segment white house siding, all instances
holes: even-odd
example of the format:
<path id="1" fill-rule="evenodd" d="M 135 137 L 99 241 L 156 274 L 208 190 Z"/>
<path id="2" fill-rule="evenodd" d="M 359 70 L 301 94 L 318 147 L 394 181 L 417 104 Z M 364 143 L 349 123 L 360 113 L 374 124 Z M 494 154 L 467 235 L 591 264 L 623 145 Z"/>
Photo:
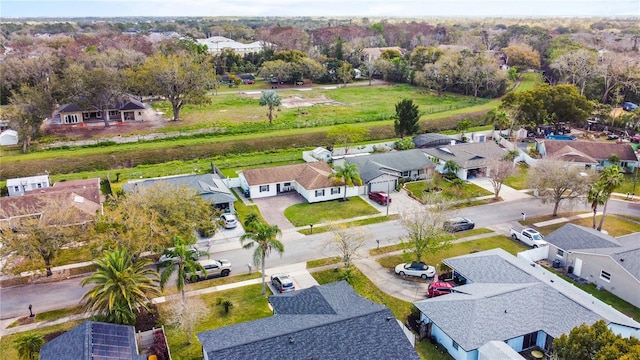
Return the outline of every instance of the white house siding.
<path id="1" fill-rule="evenodd" d="M 122 111 L 120 115 L 121 115 L 120 120 L 121 122 L 130 121 L 143 121 L 142 110 L 125 110 L 127 111 Z"/>
<path id="2" fill-rule="evenodd" d="M 477 349 L 468 352 L 462 349 L 459 345 L 457 351 L 454 347 L 452 339 L 437 326 L 433 323 L 432 323 L 431 332 L 431 336 L 435 338 L 438 343 L 447 350 L 447 351 L 454 359 L 459 360 L 477 360 L 478 356 Z M 422 321 L 426 323 L 432 322 L 424 314 L 421 314 Z"/>

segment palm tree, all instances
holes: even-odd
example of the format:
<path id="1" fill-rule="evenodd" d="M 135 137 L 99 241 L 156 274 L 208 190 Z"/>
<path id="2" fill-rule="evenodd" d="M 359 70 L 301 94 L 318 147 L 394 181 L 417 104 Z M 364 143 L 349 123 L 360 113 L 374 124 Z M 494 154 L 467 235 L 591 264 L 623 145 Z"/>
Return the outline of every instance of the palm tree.
<path id="1" fill-rule="evenodd" d="M 254 231 L 246 233 L 240 237 L 240 241 L 244 249 L 250 249 L 257 245 L 257 247 L 253 254 L 253 262 L 256 267 L 261 267 L 262 277 L 262 294 L 265 294 L 265 258 L 274 248 L 280 256 L 284 251 L 284 245 L 276 238 L 282 234 L 282 233 L 277 225 L 270 225 L 262 222 L 254 223 Z"/>
<path id="2" fill-rule="evenodd" d="M 334 184 L 338 185 L 340 184 L 344 184 L 344 190 L 343 199 L 347 200 L 346 199 L 347 191 L 347 186 L 362 186 L 362 180 L 359 173 L 359 170 L 356 164 L 350 164 L 345 162 L 343 166 L 338 166 L 334 168 L 335 172 L 329 175 L 328 179 L 333 179 Z"/>
<path id="3" fill-rule="evenodd" d="M 149 311 L 149 303 L 152 296 L 160 295 L 157 285 L 158 273 L 145 267 L 151 263 L 148 259 L 140 259 L 134 262 L 133 257 L 126 249 L 120 248 L 105 254 L 105 256 L 95 262 L 96 270 L 92 275 L 82 280 L 81 285 L 96 285 L 81 297 L 85 304 L 85 312 L 95 312 L 106 321 L 119 324 L 134 324 L 136 317 L 136 313 L 143 309 Z"/>
<path id="4" fill-rule="evenodd" d="M 598 181 L 592 184 L 587 195 L 587 200 L 591 205 L 593 213 L 593 221 L 592 225 L 593 229 L 596 229 L 596 217 L 597 209 L 598 205 L 604 205 L 607 200 L 607 197 L 603 190 L 604 190 L 603 182 Z"/>
<path id="5" fill-rule="evenodd" d="M 470 128 L 472 124 L 470 120 L 466 119 L 462 119 L 456 126 L 456 130 L 461 132 L 461 138 L 462 142 L 467 142 L 465 135 L 465 132 Z"/>
<path id="6" fill-rule="evenodd" d="M 453 160 L 447 160 L 444 165 L 443 169 L 446 175 L 447 174 L 452 174 L 456 176 L 457 172 L 462 168 Z"/>
<path id="7" fill-rule="evenodd" d="M 273 115 L 273 109 L 276 107 L 281 105 L 281 99 L 279 95 L 274 91 L 265 91 L 262 95 L 260 102 L 260 106 L 268 106 L 268 114 L 267 114 L 269 121 L 269 125 L 272 125 Z"/>
<path id="8" fill-rule="evenodd" d="M 618 165 L 612 165 L 612 166 L 605 168 L 602 173 L 599 181 L 602 182 L 603 190 L 604 195 L 606 198 L 603 209 L 603 213 L 597 230 L 601 231 L 603 224 L 609 199 L 614 189 L 618 187 L 623 183 L 624 179 L 624 175 L 622 172 L 622 168 Z"/>
<path id="9" fill-rule="evenodd" d="M 253 212 L 249 212 L 246 216 L 243 223 L 245 230 L 250 232 L 253 231 L 253 228 L 255 224 L 260 222 L 260 219 L 257 213 Z"/>
<path id="10" fill-rule="evenodd" d="M 199 271 L 203 272 L 206 278 L 206 271 L 202 265 L 194 258 L 194 253 L 183 240 L 178 236 L 174 236 L 174 248 L 165 252 L 168 256 L 169 259 L 158 265 L 164 268 L 160 275 L 160 289 L 163 291 L 171 275 L 175 272 L 177 272 L 177 276 L 176 283 L 177 289 L 181 292 L 183 304 L 186 304 L 185 285 L 188 272 L 193 274 Z"/>
<path id="11" fill-rule="evenodd" d="M 38 355 L 42 346 L 46 343 L 42 335 L 38 334 L 28 333 L 29 334 L 21 335 L 16 341 L 16 347 L 18 351 L 18 355 L 20 359 L 25 360 L 33 360 L 38 359 Z"/>

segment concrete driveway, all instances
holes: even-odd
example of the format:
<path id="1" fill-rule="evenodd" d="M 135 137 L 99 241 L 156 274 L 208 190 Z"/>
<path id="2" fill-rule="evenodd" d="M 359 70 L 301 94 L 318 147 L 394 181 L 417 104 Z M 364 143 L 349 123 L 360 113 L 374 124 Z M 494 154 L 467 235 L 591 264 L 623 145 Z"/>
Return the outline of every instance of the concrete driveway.
<path id="1" fill-rule="evenodd" d="M 287 194 L 282 194 L 272 197 L 252 199 L 254 203 L 258 206 L 262 215 L 269 224 L 278 226 L 282 230 L 293 229 L 294 225 L 290 223 L 284 215 L 284 210 L 289 207 L 295 204 L 306 202 L 304 198 L 296 192 L 292 192 Z"/>
<path id="2" fill-rule="evenodd" d="M 392 201 L 389 205 L 389 214 L 398 214 L 399 212 L 412 206 L 420 204 L 420 203 L 409 196 L 406 190 L 402 189 L 398 192 L 394 191 L 391 192 L 390 197 Z M 383 214 L 386 214 L 387 210 L 387 205 L 381 205 L 374 201 L 368 198 L 368 195 L 362 195 L 361 197 L 366 201 L 367 201 L 379 211 Z"/>

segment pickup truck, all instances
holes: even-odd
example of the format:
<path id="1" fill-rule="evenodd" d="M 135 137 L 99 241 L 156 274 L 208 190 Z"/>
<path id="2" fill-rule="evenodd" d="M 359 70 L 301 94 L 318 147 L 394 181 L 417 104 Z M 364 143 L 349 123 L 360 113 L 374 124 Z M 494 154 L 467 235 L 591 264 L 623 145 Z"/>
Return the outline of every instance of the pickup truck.
<path id="1" fill-rule="evenodd" d="M 544 241 L 543 237 L 539 232 L 535 230 L 530 228 L 526 228 L 521 230 L 517 230 L 511 227 L 510 232 L 511 236 L 514 240 L 518 240 L 534 248 L 539 248 L 537 247 L 549 245 L 546 241 Z"/>

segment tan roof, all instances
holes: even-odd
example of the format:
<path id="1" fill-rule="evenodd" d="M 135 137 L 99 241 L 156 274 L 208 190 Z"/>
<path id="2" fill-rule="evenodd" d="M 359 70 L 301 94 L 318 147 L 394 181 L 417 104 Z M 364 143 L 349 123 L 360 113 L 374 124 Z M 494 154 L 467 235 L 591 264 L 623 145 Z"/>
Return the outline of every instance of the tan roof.
<path id="1" fill-rule="evenodd" d="M 627 144 L 607 143 L 600 142 L 580 141 L 547 140 L 543 140 L 544 146 L 546 150 L 547 156 L 557 158 L 564 161 L 583 162 L 597 162 L 595 161 L 587 161 L 588 159 L 603 160 L 608 159 L 612 154 L 616 154 L 622 161 L 638 161 L 631 145 Z"/>
<path id="2" fill-rule="evenodd" d="M 243 170 L 242 173 L 250 186 L 295 181 L 306 189 L 309 190 L 331 187 L 335 186 L 333 182 L 329 177 L 332 172 L 332 170 L 326 162 L 316 162 L 312 163 L 307 163 L 264 168 Z"/>
<path id="3" fill-rule="evenodd" d="M 98 212 L 101 208 L 102 198 L 100 192 L 100 178 L 91 179 L 60 182 L 56 183 L 51 187 L 30 191 L 21 196 L 5 197 L 0 198 L 0 219 L 6 219 L 10 217 L 34 214 L 38 214 L 47 206 L 52 203 L 58 204 L 60 210 L 68 209 L 72 207 L 78 210 L 80 214 L 77 222 L 93 220 Z"/>

